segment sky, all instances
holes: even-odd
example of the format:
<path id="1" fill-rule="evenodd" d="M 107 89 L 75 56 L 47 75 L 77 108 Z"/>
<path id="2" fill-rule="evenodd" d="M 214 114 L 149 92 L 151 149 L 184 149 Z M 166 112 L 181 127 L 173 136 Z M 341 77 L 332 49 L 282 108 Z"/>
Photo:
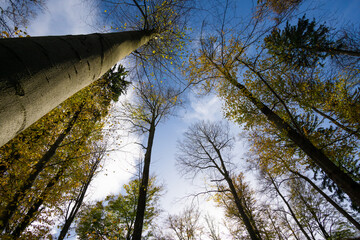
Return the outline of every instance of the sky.
<path id="1" fill-rule="evenodd" d="M 202 190 L 203 179 L 196 181 L 183 178 L 179 173 L 178 168 L 175 164 L 176 142 L 186 130 L 189 125 L 195 121 L 202 120 L 208 120 L 213 121 L 222 119 L 221 104 L 220 100 L 213 95 L 200 98 L 190 95 L 189 106 L 185 109 L 180 109 L 175 116 L 166 121 L 161 122 L 156 130 L 154 147 L 152 157 L 151 170 L 152 174 L 156 175 L 159 183 L 165 185 L 165 192 L 161 199 L 160 205 L 164 211 L 163 216 L 165 217 L 168 213 L 173 214 L 179 213 L 184 207 L 194 201 L 200 201 L 203 214 L 206 208 L 212 214 L 218 216 L 222 215 L 222 211 L 214 207 L 212 203 L 203 201 L 203 199 L 194 199 L 186 196 L 190 195 Z M 93 9 L 85 4 L 80 0 L 48 0 L 44 13 L 40 13 L 27 29 L 30 36 L 56 35 L 83 34 L 90 33 L 97 31 L 93 27 L 99 19 L 96 14 L 89 16 Z M 117 134 L 121 137 L 122 142 L 119 146 L 118 151 L 110 153 L 105 160 L 103 166 L 103 170 L 97 176 L 92 183 L 88 194 L 87 201 L 94 201 L 103 200 L 108 194 L 116 194 L 120 192 L 123 184 L 126 184 L 136 171 L 134 168 L 135 161 L 142 156 L 139 146 L 133 143 L 140 140 L 139 137 L 124 130 L 119 130 Z M 131 88 L 126 96 L 121 96 L 119 102 L 132 98 Z M 121 62 L 126 66 L 127 62 Z M 73 236 L 68 239 L 75 239 Z"/>
<path id="2" fill-rule="evenodd" d="M 201 189 L 204 179 L 192 181 L 181 176 L 175 163 L 176 146 L 177 142 L 190 124 L 200 120 L 207 120 L 214 121 L 222 119 L 221 101 L 213 95 L 206 96 L 201 98 L 195 96 L 195 94 L 189 94 L 188 107 L 178 110 L 177 115 L 162 123 L 157 127 L 152 157 L 151 172 L 157 176 L 157 180 L 165 185 L 165 191 L 160 204 L 164 211 L 171 214 L 178 213 L 183 207 L 191 202 L 192 198 L 183 198 Z M 96 31 L 94 27 L 99 20 L 99 15 L 102 10 L 92 8 L 91 4 L 86 4 L 81 0 L 48 0 L 46 9 L 35 18 L 28 27 L 29 36 L 82 34 L 91 33 Z M 91 185 L 91 192 L 88 197 L 87 201 L 103 200 L 107 195 L 119 193 L 122 185 L 128 182 L 134 172 L 134 162 L 140 157 L 139 146 L 133 143 L 140 138 L 124 130 L 119 130 L 118 135 L 123 136 L 120 150 L 112 153 L 105 159 L 104 170 L 97 177 Z M 334 13 L 332 16 L 334 21 L 349 21 L 360 22 L 360 0 L 330 0 L 321 2 L 323 9 Z M 205 202 L 201 199 L 201 207 L 204 211 L 209 209 L 213 215 L 222 215 L 221 209 L 216 210 L 210 202 Z M 237 145 L 237 153 L 241 154 L 247 151 L 246 143 L 242 142 Z M 241 129 L 237 126 L 231 125 L 232 133 L 240 133 Z M 245 13 L 245 6 L 251 6 L 251 1 L 247 1 L 239 11 Z M 130 90 L 130 94 L 121 97 L 120 101 L 133 98 Z"/>

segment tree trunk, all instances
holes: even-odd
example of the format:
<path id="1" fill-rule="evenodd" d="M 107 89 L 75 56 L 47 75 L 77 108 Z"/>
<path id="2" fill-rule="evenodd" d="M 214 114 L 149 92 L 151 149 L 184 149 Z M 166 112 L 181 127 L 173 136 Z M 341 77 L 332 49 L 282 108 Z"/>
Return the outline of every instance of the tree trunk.
<path id="1" fill-rule="evenodd" d="M 273 178 L 268 174 L 270 180 L 276 191 L 286 205 L 289 210 L 291 215 L 302 232 L 305 236 L 307 240 L 311 240 L 310 236 L 308 236 L 308 235 L 303 227 L 297 218 L 290 205 L 283 195 L 282 195 Z"/>
<path id="2" fill-rule="evenodd" d="M 213 163 L 222 175 L 226 181 L 230 190 L 231 193 L 234 199 L 236 207 L 247 230 L 252 240 L 260 240 L 262 239 L 260 234 L 257 228 L 256 223 L 257 222 L 253 221 L 252 216 L 248 216 L 248 215 L 245 210 L 246 206 L 246 203 L 243 204 L 241 200 L 238 195 L 237 191 L 226 167 L 225 162 L 223 158 L 220 150 L 216 145 L 213 140 L 208 137 L 207 136 L 207 140 L 212 146 L 216 152 L 219 159 L 221 165 L 219 166 L 213 159 L 212 161 Z M 250 212 L 249 215 L 251 215 L 252 214 Z"/>
<path id="3" fill-rule="evenodd" d="M 296 144 L 300 148 L 314 161 L 314 163 L 322 169 L 330 179 L 336 183 L 341 190 L 345 192 L 356 205 L 360 206 L 360 184 L 353 180 L 349 175 L 344 172 L 337 166 L 319 149 L 312 144 L 309 139 L 304 136 L 300 134 L 294 129 L 285 121 L 269 108 L 253 95 L 245 86 L 241 84 L 229 74 L 225 74 L 226 78 L 230 83 L 236 87 L 267 117 L 267 119 L 275 125 L 277 129 L 286 134 L 286 136 Z"/>
<path id="4" fill-rule="evenodd" d="M 66 219 L 64 224 L 58 237 L 58 240 L 63 240 L 66 236 L 66 235 L 82 204 L 86 193 L 89 186 L 101 161 L 102 157 L 103 156 L 99 156 L 95 161 L 87 178 L 85 182 L 82 186 L 77 197 L 75 201 L 75 203 L 70 212 L 70 214 L 66 216 Z"/>
<path id="5" fill-rule="evenodd" d="M 288 213 L 285 213 L 284 211 L 284 218 L 283 218 L 286 223 L 292 234 L 296 240 L 300 240 L 298 236 L 297 237 L 296 233 L 292 227 L 290 222 L 288 221 L 287 216 Z"/>
<path id="6" fill-rule="evenodd" d="M 359 51 L 347 50 L 338 48 L 324 47 L 305 47 L 303 48 L 311 51 L 315 53 L 318 52 L 323 52 L 327 53 L 331 55 L 345 55 L 349 56 L 360 57 L 360 53 Z"/>
<path id="7" fill-rule="evenodd" d="M 298 195 L 300 199 L 304 204 L 308 210 L 311 214 L 313 218 L 316 222 L 319 228 L 323 235 L 324 239 L 330 239 L 330 235 L 327 232 L 324 225 L 322 224 L 316 214 L 316 212 L 314 212 L 313 207 L 308 204 L 307 200 L 303 198 L 302 194 L 299 192 L 297 192 Z"/>
<path id="8" fill-rule="evenodd" d="M 141 240 L 141 238 L 143 226 L 144 217 L 146 208 L 146 203 L 147 191 L 149 179 L 149 174 L 151 158 L 151 154 L 155 133 L 155 118 L 151 123 L 149 133 L 145 156 L 144 159 L 144 166 L 142 175 L 141 180 L 141 184 L 139 188 L 139 195 L 137 207 L 136 211 L 136 215 L 132 240 Z"/>
<path id="9" fill-rule="evenodd" d="M 266 209 L 267 216 L 270 220 L 272 227 L 273 225 L 274 230 L 278 236 L 278 238 L 279 240 L 283 240 L 284 239 L 282 235 L 281 237 L 282 234 L 281 229 L 280 231 L 279 226 L 276 226 L 275 222 L 274 222 L 272 214 L 270 213 L 268 209 Z"/>
<path id="10" fill-rule="evenodd" d="M 243 221 L 248 232 L 252 240 L 261 240 L 261 237 L 259 233 L 251 224 L 251 222 L 249 218 L 245 212 L 244 208 L 238 195 L 235 187 L 230 177 L 226 171 L 225 173 L 225 179 L 227 182 L 230 189 L 232 195 L 233 195 L 235 203 Z"/>
<path id="11" fill-rule="evenodd" d="M 25 195 L 27 190 L 31 188 L 35 180 L 39 174 L 54 155 L 57 149 L 65 138 L 69 133 L 77 120 L 81 111 L 83 105 L 81 105 L 79 111 L 75 112 L 73 116 L 69 122 L 66 129 L 59 135 L 54 143 L 38 162 L 35 164 L 34 169 L 27 178 L 24 183 L 20 188 L 14 195 L 11 200 L 6 206 L 0 216 L 0 232 L 4 230 L 7 226 L 11 218 L 15 212 L 17 208 L 19 203 Z"/>
<path id="12" fill-rule="evenodd" d="M 59 180 L 63 173 L 67 165 L 65 165 L 60 168 L 60 169 L 56 174 L 48 183 L 45 188 L 35 202 L 28 211 L 25 215 L 23 220 L 19 223 L 15 229 L 11 234 L 14 239 L 18 239 L 22 232 L 26 229 L 33 219 L 35 215 L 39 212 L 40 207 L 46 199 L 49 193 L 49 192 L 53 187 Z"/>
<path id="13" fill-rule="evenodd" d="M 117 33 L 99 34 L 37 37 L 27 38 L 0 39 L 0 147 L 62 102 L 100 77 L 120 60 L 136 49 L 145 44 L 155 35 L 152 31 L 131 31 Z"/>
<path id="14" fill-rule="evenodd" d="M 292 173 L 308 182 L 315 190 L 319 193 L 336 209 L 350 222 L 359 230 L 360 230 L 360 223 L 358 222 L 348 213 L 340 206 L 333 200 L 324 192 L 312 181 L 307 177 L 303 175 L 298 172 L 290 170 Z"/>

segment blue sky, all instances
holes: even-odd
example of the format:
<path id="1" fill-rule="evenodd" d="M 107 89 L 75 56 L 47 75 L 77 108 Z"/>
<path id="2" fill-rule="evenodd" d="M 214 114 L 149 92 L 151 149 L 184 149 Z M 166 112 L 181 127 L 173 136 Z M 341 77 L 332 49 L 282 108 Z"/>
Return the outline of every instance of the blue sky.
<path id="1" fill-rule="evenodd" d="M 161 201 L 161 205 L 168 213 L 178 213 L 189 199 L 179 201 L 179 199 L 191 193 L 198 189 L 198 185 L 202 184 L 202 179 L 192 182 L 181 177 L 175 164 L 176 142 L 191 123 L 198 120 L 217 120 L 222 119 L 221 103 L 219 99 L 212 95 L 200 98 L 190 94 L 187 108 L 179 111 L 176 116 L 160 124 L 157 129 L 156 133 L 152 159 L 151 171 L 158 176 L 158 181 L 165 184 L 166 188 L 166 192 Z M 91 5 L 85 4 L 80 0 L 49 0 L 47 3 L 47 9 L 36 18 L 28 28 L 28 32 L 31 36 L 52 35 L 84 34 L 96 31 L 94 27 L 99 20 L 98 16 L 103 10 L 94 10 Z M 133 169 L 132 165 L 139 156 L 139 147 L 131 143 L 139 139 L 135 136 L 130 134 L 128 139 L 122 139 L 128 143 L 126 148 L 121 148 L 119 152 L 111 154 L 107 160 L 104 167 L 105 171 L 101 173 L 92 186 L 91 191 L 90 198 L 94 200 L 99 200 L 109 194 L 119 192 L 122 185 L 126 183 L 131 176 Z M 326 17 L 329 16 L 331 20 L 340 24 L 351 21 L 359 27 L 360 19 L 360 0 L 329 0 L 327 1 L 317 1 L 323 10 L 308 15 L 309 17 L 317 15 Z M 243 1 L 237 7 L 238 11 L 245 14 L 248 8 L 252 5 L 251 1 Z M 246 152 L 244 145 L 240 144 L 238 149 L 239 153 Z M 240 128 L 232 125 L 232 129 L 234 133 L 240 132 Z M 202 207 L 210 209 L 209 203 L 202 203 Z M 119 135 L 128 135 L 123 131 L 119 131 Z M 131 99 L 131 93 L 125 97 Z"/>
<path id="2" fill-rule="evenodd" d="M 209 96 L 201 98 L 190 96 L 189 105 L 186 109 L 180 109 L 175 117 L 161 123 L 156 130 L 155 143 L 153 150 L 151 172 L 157 176 L 159 183 L 163 183 L 166 188 L 160 204 L 164 210 L 164 217 L 168 213 L 174 214 L 182 210 L 185 205 L 193 200 L 192 198 L 183 198 L 195 192 L 201 189 L 200 185 L 203 183 L 203 179 L 196 181 L 186 180 L 181 177 L 175 164 L 176 141 L 180 138 L 182 134 L 191 123 L 197 120 L 217 120 L 222 118 L 221 107 L 221 102 L 214 96 Z M 31 36 L 54 35 L 82 34 L 91 33 L 96 31 L 92 26 L 99 20 L 97 16 L 100 11 L 90 16 L 89 14 L 93 9 L 83 4 L 81 0 L 49 0 L 47 4 L 47 9 L 36 18 L 28 28 L 28 32 Z M 122 142 L 118 151 L 110 154 L 105 161 L 104 165 L 104 169 L 97 177 L 91 186 L 88 200 L 92 201 L 104 199 L 107 195 L 118 193 L 121 189 L 122 185 L 127 183 L 135 171 L 133 166 L 136 160 L 143 155 L 139 151 L 139 146 L 132 142 L 139 141 L 138 137 L 125 131 L 119 130 L 118 135 L 125 136 L 121 138 Z M 221 211 L 217 211 L 210 203 L 202 202 L 202 209 L 213 209 L 213 214 L 221 215 Z M 131 90 L 127 96 L 122 96 L 120 101 L 132 98 Z M 123 65 L 129 64 L 124 60 Z"/>

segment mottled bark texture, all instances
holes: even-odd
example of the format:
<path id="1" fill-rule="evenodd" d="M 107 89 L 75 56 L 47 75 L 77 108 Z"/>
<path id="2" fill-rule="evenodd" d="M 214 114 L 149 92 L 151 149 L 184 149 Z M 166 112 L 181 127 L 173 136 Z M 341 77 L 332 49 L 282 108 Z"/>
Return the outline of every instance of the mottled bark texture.
<path id="1" fill-rule="evenodd" d="M 96 80 L 120 60 L 150 40 L 154 36 L 154 32 L 144 31 L 130 31 L 117 33 L 78 35 L 4 39 L 0 39 L 0 146 L 3 145 L 66 99 Z"/>

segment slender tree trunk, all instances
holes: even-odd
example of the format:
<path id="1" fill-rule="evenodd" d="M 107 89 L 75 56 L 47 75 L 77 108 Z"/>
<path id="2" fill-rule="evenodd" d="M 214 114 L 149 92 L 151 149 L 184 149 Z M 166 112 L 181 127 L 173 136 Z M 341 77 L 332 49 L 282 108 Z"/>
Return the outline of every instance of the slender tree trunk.
<path id="1" fill-rule="evenodd" d="M 350 134 L 354 135 L 358 138 L 360 139 L 360 134 L 359 130 L 355 130 L 355 131 L 351 129 L 350 128 L 345 126 L 338 121 L 318 109 L 314 107 L 311 107 L 315 112 L 328 119 L 336 125 L 342 129 Z"/>
<path id="2" fill-rule="evenodd" d="M 314 52 L 323 52 L 327 53 L 331 55 L 346 55 L 351 56 L 360 57 L 360 52 L 358 51 L 347 50 L 338 48 L 334 48 L 318 47 L 304 47 L 305 49 L 310 50 Z"/>
<path id="3" fill-rule="evenodd" d="M 19 223 L 11 235 L 12 235 L 14 239 L 18 239 L 22 232 L 26 229 L 33 219 L 34 217 L 39 211 L 40 206 L 41 206 L 48 196 L 49 192 L 58 181 L 62 175 L 67 165 L 65 165 L 60 168 L 60 169 L 56 174 L 48 183 L 45 188 L 35 202 L 28 211 L 25 215 L 21 223 Z"/>
<path id="4" fill-rule="evenodd" d="M 132 240 L 141 240 L 142 231 L 143 227 L 144 216 L 146 208 L 146 203 L 147 191 L 149 179 L 150 166 L 151 158 L 151 154 L 155 133 L 155 120 L 154 118 L 150 125 L 150 127 L 147 146 L 145 155 L 144 160 L 144 166 L 141 180 L 141 184 L 139 188 L 139 195 L 137 207 L 133 233 Z"/>
<path id="5" fill-rule="evenodd" d="M 87 190 L 90 183 L 88 180 L 82 187 L 80 191 L 80 194 L 75 201 L 75 203 L 71 210 L 70 214 L 69 215 L 66 219 L 64 224 L 58 237 L 58 240 L 62 240 L 65 238 L 68 231 L 72 223 L 82 204 Z"/>
<path id="6" fill-rule="evenodd" d="M 19 203 L 25 195 L 27 190 L 31 188 L 35 180 L 40 173 L 55 154 L 56 151 L 62 142 L 69 133 L 77 120 L 81 111 L 83 104 L 79 110 L 75 112 L 73 116 L 69 122 L 66 129 L 59 135 L 54 143 L 38 162 L 35 164 L 34 169 L 27 178 L 24 183 L 20 188 L 14 195 L 4 209 L 0 216 L 0 232 L 4 230 L 7 226 L 11 218 L 15 212 Z"/>
<path id="7" fill-rule="evenodd" d="M 266 210 L 267 216 L 268 216 L 275 231 L 278 236 L 278 238 L 279 240 L 283 240 L 284 239 L 281 235 L 282 233 L 280 229 L 276 225 L 271 214 L 267 208 Z"/>
<path id="8" fill-rule="evenodd" d="M 314 235 L 313 231 L 312 226 L 307 225 L 307 227 L 309 231 L 312 238 L 312 240 L 317 240 Z"/>
<path id="9" fill-rule="evenodd" d="M 306 199 L 305 200 L 300 192 L 297 192 L 297 194 L 302 201 L 305 205 L 308 210 L 311 214 L 313 218 L 317 223 L 319 228 L 323 235 L 324 239 L 330 239 L 330 235 L 327 232 L 325 228 L 321 222 L 320 221 L 313 209 L 308 203 Z"/>
<path id="10" fill-rule="evenodd" d="M 254 219 L 250 216 L 247 215 L 245 210 L 246 206 L 246 202 L 244 205 L 239 197 L 233 182 L 226 167 L 225 162 L 223 158 L 220 150 L 213 141 L 214 140 L 210 139 L 207 135 L 207 140 L 212 146 L 216 152 L 219 159 L 221 165 L 220 166 L 215 162 L 217 161 L 212 160 L 213 163 L 219 171 L 223 176 L 227 183 L 231 193 L 234 199 L 237 209 L 252 240 L 260 240 L 262 239 L 260 234 L 256 226 L 256 221 L 250 221 Z M 252 222 L 255 226 L 251 225 Z"/>
<path id="11" fill-rule="evenodd" d="M 292 234 L 296 240 L 300 240 L 296 233 L 295 232 L 287 218 L 287 214 L 286 216 L 287 213 L 284 212 L 284 218 L 286 223 Z"/>
<path id="12" fill-rule="evenodd" d="M 291 140 L 307 154 L 314 162 L 318 166 L 326 173 L 328 177 L 338 185 L 338 187 L 344 191 L 356 205 L 360 206 L 360 184 L 353 180 L 349 175 L 344 172 L 337 166 L 319 149 L 312 144 L 309 139 L 299 133 L 285 121 L 269 108 L 253 95 L 245 86 L 241 84 L 229 74 L 224 74 L 229 82 L 236 87 L 267 117 L 267 119 L 275 125 L 277 129 L 286 134 L 287 137 Z"/>
<path id="13" fill-rule="evenodd" d="M 252 240 L 261 240 L 261 237 L 258 231 L 255 230 L 253 226 L 252 226 L 249 218 L 246 214 L 240 199 L 238 195 L 235 187 L 230 176 L 229 176 L 226 171 L 225 181 L 226 180 L 230 189 L 231 193 L 233 196 L 235 203 L 243 221 L 248 232 Z"/>
<path id="14" fill-rule="evenodd" d="M 148 42 L 155 34 L 150 31 L 131 31 L 117 33 L 99 34 L 37 37 L 26 38 L 0 39 L 0 147 L 62 102 L 100 77 L 114 65 L 133 51 Z"/>
<path id="15" fill-rule="evenodd" d="M 303 227 L 297 218 L 290 205 L 283 195 L 282 195 L 273 178 L 268 174 L 270 180 L 276 191 L 286 205 L 289 210 L 291 215 L 302 232 L 306 238 L 307 240 L 311 240 L 310 236 L 308 235 Z"/>
<path id="16" fill-rule="evenodd" d="M 75 201 L 75 203 L 70 212 L 71 213 L 66 216 L 66 218 L 65 222 L 58 237 L 58 240 L 62 240 L 65 238 L 68 231 L 83 202 L 85 195 L 90 184 L 93 178 L 103 156 L 99 156 L 95 161 L 87 178 L 85 182 L 82 186 L 78 195 Z"/>
<path id="17" fill-rule="evenodd" d="M 131 230 L 130 228 L 127 232 L 126 239 L 127 240 L 131 240 Z"/>
<path id="18" fill-rule="evenodd" d="M 290 170 L 292 173 L 308 182 L 315 190 L 319 193 L 336 209 L 350 222 L 359 230 L 360 230 L 360 223 L 358 222 L 346 211 L 333 200 L 324 192 L 311 180 L 307 177 L 303 175 L 298 172 L 291 170 Z"/>

